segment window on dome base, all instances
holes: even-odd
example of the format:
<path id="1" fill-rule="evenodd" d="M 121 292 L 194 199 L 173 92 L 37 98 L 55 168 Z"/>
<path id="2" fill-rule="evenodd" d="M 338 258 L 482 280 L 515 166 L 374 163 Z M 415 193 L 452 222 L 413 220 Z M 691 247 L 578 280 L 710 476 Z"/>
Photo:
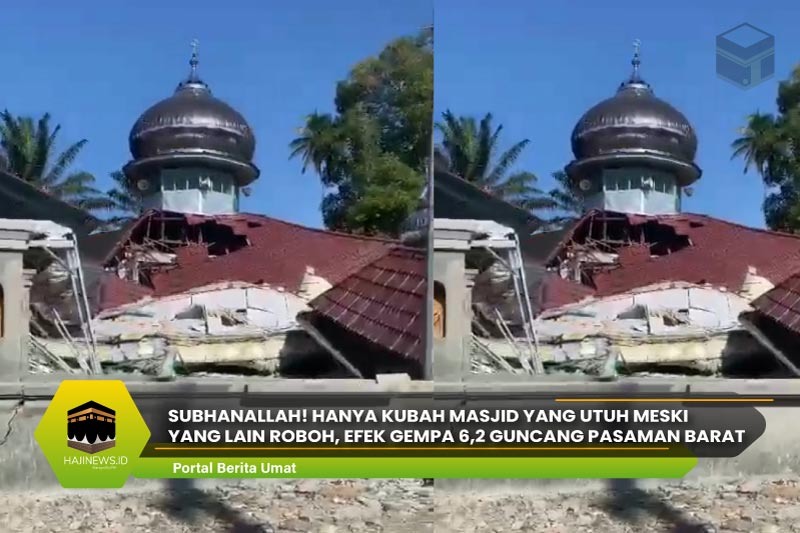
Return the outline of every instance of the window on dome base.
<path id="1" fill-rule="evenodd" d="M 639 189 L 668 194 L 676 194 L 676 189 L 675 178 L 670 173 L 653 169 L 643 168 L 616 168 L 603 170 L 603 191 L 611 191 L 630 190 Z"/>
<path id="2" fill-rule="evenodd" d="M 172 211 L 200 214 L 228 214 L 238 212 L 238 188 L 232 175 L 212 169 L 202 168 L 174 168 L 170 169 L 162 169 L 160 176 L 160 187 L 145 199 L 148 207 Z"/>
<path id="3" fill-rule="evenodd" d="M 602 191 L 593 197 L 587 204 L 593 207 L 613 211 L 642 214 L 673 214 L 680 211 L 680 196 L 675 177 L 668 172 L 645 167 L 630 167 L 604 169 L 602 173 Z"/>

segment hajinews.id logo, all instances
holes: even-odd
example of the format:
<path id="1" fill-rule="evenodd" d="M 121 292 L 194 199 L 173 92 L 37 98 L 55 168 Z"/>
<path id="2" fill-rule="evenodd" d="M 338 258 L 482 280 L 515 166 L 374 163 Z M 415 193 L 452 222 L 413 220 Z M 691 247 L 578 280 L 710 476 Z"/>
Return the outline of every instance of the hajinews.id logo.
<path id="1" fill-rule="evenodd" d="M 150 437 L 150 433 L 136 406 L 122 381 L 92 380 L 63 381 L 46 410 L 35 433 L 35 437 L 60 483 L 67 488 L 117 488 L 122 487 L 132 471 L 133 465 Z"/>

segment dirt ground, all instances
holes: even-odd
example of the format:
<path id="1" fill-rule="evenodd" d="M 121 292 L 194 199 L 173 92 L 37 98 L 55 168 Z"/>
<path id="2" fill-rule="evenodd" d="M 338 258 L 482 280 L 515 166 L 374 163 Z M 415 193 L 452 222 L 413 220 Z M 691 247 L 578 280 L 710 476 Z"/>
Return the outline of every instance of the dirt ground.
<path id="1" fill-rule="evenodd" d="M 436 532 L 451 533 L 496 532 L 589 533 L 739 533 L 779 533 L 800 532 L 800 479 L 788 480 L 771 480 L 675 487 L 644 491 L 619 482 L 613 490 L 538 498 L 516 495 L 488 497 L 480 496 L 465 499 L 461 496 L 435 495 Z"/>
<path id="2" fill-rule="evenodd" d="M 443 492 L 422 484 L 420 480 L 273 481 L 200 489 L 176 481 L 171 487 L 119 492 L 0 493 L 0 531 L 21 532 L 103 531 L 108 532 L 228 532 L 235 533 L 308 532 L 331 533 L 356 532 L 468 533 L 521 531 L 559 533 L 586 532 L 609 533 L 634 532 L 651 533 L 737 532 L 760 533 L 800 532 L 800 479 L 759 481 L 641 491 L 621 486 L 619 493 L 609 490 L 549 496 L 513 494 L 491 496 Z"/>

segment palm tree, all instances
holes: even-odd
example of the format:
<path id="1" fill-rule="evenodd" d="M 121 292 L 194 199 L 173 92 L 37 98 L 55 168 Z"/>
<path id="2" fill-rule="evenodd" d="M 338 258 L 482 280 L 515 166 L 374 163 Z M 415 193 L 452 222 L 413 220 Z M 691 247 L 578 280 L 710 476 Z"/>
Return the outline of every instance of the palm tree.
<path id="1" fill-rule="evenodd" d="M 538 180 L 534 174 L 529 172 L 519 172 L 508 174 L 510 169 L 530 142 L 527 138 L 519 141 L 503 152 L 498 154 L 500 134 L 504 126 L 492 127 L 492 114 L 487 113 L 478 124 L 474 117 L 456 116 L 449 110 L 443 113 L 443 121 L 436 124 L 436 129 L 443 135 L 437 157 L 446 160 L 449 171 L 485 190 L 503 199 L 529 210 L 552 209 L 556 203 L 536 186 Z"/>
<path id="2" fill-rule="evenodd" d="M 557 185 L 557 186 L 549 191 L 549 196 L 555 203 L 555 209 L 564 214 L 551 219 L 552 222 L 563 222 L 579 216 L 583 213 L 583 195 L 564 171 L 560 170 L 551 174 Z"/>
<path id="3" fill-rule="evenodd" d="M 105 221 L 107 226 L 111 228 L 117 228 L 137 218 L 143 211 L 143 204 L 141 195 L 123 172 L 118 170 L 111 173 L 110 177 L 114 183 L 114 187 L 108 190 L 106 194 L 114 205 L 110 208 L 118 214 Z"/>
<path id="4" fill-rule="evenodd" d="M 342 169 L 345 156 L 346 158 L 347 144 L 343 138 L 339 123 L 329 114 L 322 114 L 315 112 L 306 117 L 305 125 L 299 130 L 299 136 L 290 142 L 290 159 L 300 157 L 302 161 L 302 174 L 311 166 L 320 176 L 324 184 L 332 186 Z"/>
<path id="5" fill-rule="evenodd" d="M 61 153 L 56 153 L 56 140 L 61 127 L 50 128 L 50 114 L 46 114 L 36 121 L 30 117 L 16 117 L 6 110 L 0 114 L 0 142 L 8 155 L 8 170 L 19 178 L 64 201 L 88 211 L 108 208 L 112 206 L 112 202 L 94 187 L 95 177 L 87 172 L 77 172 L 67 173 L 69 168 L 88 141 L 83 139 L 71 145 Z"/>
<path id="6" fill-rule="evenodd" d="M 754 113 L 748 117 L 747 125 L 739 131 L 741 136 L 734 141 L 731 146 L 733 150 L 732 158 L 743 158 L 745 163 L 744 172 L 752 168 L 761 175 L 767 185 L 778 185 L 781 178 L 788 170 L 789 160 L 791 159 L 790 142 L 785 131 L 783 121 L 770 114 Z"/>

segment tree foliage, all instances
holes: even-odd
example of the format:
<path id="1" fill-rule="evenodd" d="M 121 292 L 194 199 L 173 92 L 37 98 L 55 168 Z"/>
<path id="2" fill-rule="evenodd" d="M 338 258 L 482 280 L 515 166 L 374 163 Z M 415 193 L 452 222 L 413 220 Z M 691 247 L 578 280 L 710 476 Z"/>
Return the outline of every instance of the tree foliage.
<path id="1" fill-rule="evenodd" d="M 141 195 L 134 185 L 120 169 L 111 173 L 110 176 L 114 186 L 106 192 L 109 199 L 112 204 L 110 208 L 114 214 L 105 221 L 105 225 L 110 228 L 117 228 L 131 221 L 143 213 L 143 205 Z"/>
<path id="2" fill-rule="evenodd" d="M 756 112 L 748 117 L 747 124 L 740 131 L 740 136 L 732 144 L 733 158 L 741 158 L 744 162 L 745 173 L 752 169 L 760 175 L 768 191 L 763 206 L 766 223 L 771 229 L 794 232 L 800 232 L 800 67 L 797 67 L 789 78 L 779 83 L 777 102 L 778 114 Z"/>
<path id="3" fill-rule="evenodd" d="M 577 217 L 581 215 L 583 211 L 583 195 L 578 187 L 562 169 L 553 173 L 552 176 L 557 186 L 549 191 L 549 196 L 555 203 L 555 210 L 560 213 L 550 220 L 551 223 L 560 224 Z"/>
<path id="4" fill-rule="evenodd" d="M 303 172 L 313 168 L 328 191 L 321 205 L 325 226 L 336 230 L 367 234 L 397 235 L 403 223 L 417 206 L 424 183 L 424 175 L 430 151 L 433 81 L 432 30 L 425 30 L 415 37 L 404 37 L 391 42 L 378 56 L 369 58 L 357 64 L 346 79 L 337 84 L 335 99 L 336 112 L 331 114 L 315 112 L 307 116 L 297 138 L 290 143 L 290 158 L 301 158 Z"/>
<path id="5" fill-rule="evenodd" d="M 500 151 L 499 138 L 504 126 L 492 127 L 493 116 L 488 112 L 478 123 L 474 117 L 464 116 L 457 116 L 448 110 L 442 114 L 442 121 L 435 125 L 441 136 L 441 141 L 437 147 L 438 157 L 445 161 L 449 171 L 502 199 L 531 211 L 555 208 L 555 200 L 538 188 L 538 179 L 535 174 L 525 171 L 509 172 L 530 141 L 526 139 L 517 142 L 505 151 Z"/>
<path id="6" fill-rule="evenodd" d="M 27 116 L 15 116 L 6 110 L 0 116 L 0 142 L 8 154 L 9 172 L 40 189 L 66 202 L 89 211 L 104 210 L 113 206 L 112 201 L 95 188 L 95 176 L 86 172 L 71 172 L 70 168 L 81 151 L 88 142 L 84 138 L 69 146 L 62 152 L 57 152 L 57 139 L 61 129 L 60 124 L 52 128 L 50 115 L 46 114 L 37 120 Z"/>

